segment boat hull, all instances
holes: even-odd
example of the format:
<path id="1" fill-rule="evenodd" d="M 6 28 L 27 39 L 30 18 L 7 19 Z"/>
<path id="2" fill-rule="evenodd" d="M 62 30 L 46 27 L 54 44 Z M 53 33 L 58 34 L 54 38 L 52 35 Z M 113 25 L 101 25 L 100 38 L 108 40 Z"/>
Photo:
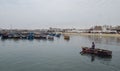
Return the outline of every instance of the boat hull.
<path id="1" fill-rule="evenodd" d="M 94 54 L 100 56 L 112 56 L 112 51 L 108 50 L 101 49 L 95 48 L 97 49 L 92 49 L 88 47 L 82 47 L 82 49 L 81 53 L 92 54 Z"/>

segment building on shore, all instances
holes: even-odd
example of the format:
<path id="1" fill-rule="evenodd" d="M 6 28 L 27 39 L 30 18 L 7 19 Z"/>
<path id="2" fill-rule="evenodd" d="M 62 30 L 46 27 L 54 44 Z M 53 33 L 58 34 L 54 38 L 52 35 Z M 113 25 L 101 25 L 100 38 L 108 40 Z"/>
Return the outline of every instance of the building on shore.
<path id="1" fill-rule="evenodd" d="M 63 29 L 59 28 L 54 28 L 50 27 L 48 31 L 49 32 L 63 32 Z"/>
<path id="2" fill-rule="evenodd" d="M 117 26 L 113 29 L 116 30 L 119 35 L 120 33 L 120 26 Z"/>
<path id="3" fill-rule="evenodd" d="M 112 26 L 109 26 L 105 25 L 103 26 L 95 26 L 92 28 L 90 28 L 90 33 L 101 33 L 112 34 L 116 34 L 117 32 L 118 31 L 114 30 Z"/>

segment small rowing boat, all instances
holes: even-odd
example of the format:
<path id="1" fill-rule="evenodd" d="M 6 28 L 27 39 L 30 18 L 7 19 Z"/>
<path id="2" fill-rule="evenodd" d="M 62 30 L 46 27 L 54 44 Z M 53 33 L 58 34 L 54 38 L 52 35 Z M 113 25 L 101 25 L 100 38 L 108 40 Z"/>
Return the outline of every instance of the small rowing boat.
<path id="1" fill-rule="evenodd" d="M 94 54 L 100 56 L 112 56 L 112 51 L 108 50 L 100 49 L 98 48 L 92 49 L 88 47 L 82 47 L 82 49 L 81 53 L 85 54 L 83 53 L 90 54 Z"/>

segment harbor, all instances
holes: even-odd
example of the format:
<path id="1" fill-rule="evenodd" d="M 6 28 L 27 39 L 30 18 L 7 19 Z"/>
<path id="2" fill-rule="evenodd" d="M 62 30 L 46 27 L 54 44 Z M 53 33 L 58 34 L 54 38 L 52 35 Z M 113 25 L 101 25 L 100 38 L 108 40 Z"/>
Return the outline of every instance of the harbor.
<path id="1" fill-rule="evenodd" d="M 120 13 L 120 0 L 0 0 L 0 71 L 120 71 Z"/>
<path id="2" fill-rule="evenodd" d="M 2 70 L 5 71 L 10 67 L 10 71 L 15 70 L 20 70 L 27 71 L 25 70 L 33 71 L 32 69 L 36 70 L 36 69 L 44 71 L 47 71 L 52 70 L 50 71 L 59 70 L 63 70 L 70 71 L 83 69 L 81 70 L 86 71 L 86 66 L 91 71 L 96 70 L 91 67 L 99 68 L 98 67 L 102 68 L 97 71 L 104 71 L 108 70 L 111 71 L 115 71 L 113 70 L 119 71 L 120 66 L 119 63 L 120 55 L 119 57 L 120 49 L 119 50 L 120 43 L 120 35 L 119 33 L 97 32 L 91 33 L 87 31 L 83 30 L 80 33 L 81 29 L 78 33 L 78 30 L 72 29 L 63 29 L 55 28 L 52 28 L 48 29 L 44 29 L 46 30 L 41 29 L 37 30 L 27 30 L 5 29 L 0 30 L 0 50 L 0 67 L 2 67 Z M 95 50 L 91 49 L 91 45 L 94 40 L 95 46 Z"/>
<path id="3" fill-rule="evenodd" d="M 16 31 L 10 30 L 11 31 L 4 30 L 6 31 L 2 31 L 0 32 L 1 38 L 2 39 L 26 39 L 30 40 L 37 39 L 43 39 L 54 40 L 54 37 L 58 37 L 58 39 L 61 35 L 61 33 L 52 32 L 40 31 L 35 31 L 31 30 L 33 31 L 27 30 L 28 31 L 20 30 L 19 31 L 15 30 Z"/>
<path id="4" fill-rule="evenodd" d="M 69 40 L 69 36 L 71 35 L 86 36 L 93 36 L 108 37 L 120 37 L 120 26 L 114 26 L 104 25 L 102 26 L 93 26 L 92 28 L 84 29 L 74 29 L 76 28 L 72 29 L 73 28 L 69 29 L 53 28 L 50 27 L 49 29 L 38 29 L 32 30 L 26 29 L 22 30 L 24 29 L 0 29 L 0 35 L 2 39 L 54 39 L 54 37 L 58 37 L 58 39 L 61 35 L 66 36 L 63 38 Z"/>
<path id="5" fill-rule="evenodd" d="M 38 70 L 47 71 L 61 70 L 71 71 L 75 70 L 77 71 L 83 69 L 81 70 L 86 71 L 86 66 L 91 71 L 95 70 L 102 71 L 100 70 L 104 71 L 108 70 L 109 71 L 115 71 L 113 70 L 119 71 L 120 62 L 119 64 L 120 55 L 119 57 L 120 51 L 120 47 L 119 49 L 120 43 L 120 39 L 117 37 L 103 37 L 95 36 L 97 37 L 89 36 L 80 36 L 70 35 L 70 37 L 69 41 L 64 40 L 64 36 L 60 35 L 62 36 L 60 38 L 54 37 L 54 39 L 53 41 L 41 40 L 32 40 L 32 41 L 27 39 L 23 40 L 23 39 L 16 40 L 12 39 L 0 40 L 0 68 L 1 66 L 0 70 L 3 71 L 10 71 L 14 70 L 15 71 L 21 70 L 23 71 L 27 70 L 28 71 Z M 112 57 L 107 57 L 109 58 L 104 57 L 100 57 L 95 55 L 86 54 L 82 54 L 81 56 L 80 52 L 82 51 L 82 46 L 86 46 L 91 47 L 91 42 L 95 40 L 96 48 L 104 49 L 113 51 L 112 52 Z M 101 69 L 98 70 L 98 67 L 99 68 Z M 92 68 L 93 66 L 94 68 Z M 94 69 L 95 67 L 96 69 Z"/>

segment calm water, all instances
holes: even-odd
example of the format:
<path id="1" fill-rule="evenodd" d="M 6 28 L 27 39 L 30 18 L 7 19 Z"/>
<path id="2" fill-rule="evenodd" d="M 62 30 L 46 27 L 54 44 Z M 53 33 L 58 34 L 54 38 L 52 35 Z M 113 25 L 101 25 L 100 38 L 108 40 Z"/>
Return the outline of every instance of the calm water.
<path id="1" fill-rule="evenodd" d="M 120 38 L 108 37 L 104 37 L 82 36 L 71 36 L 70 40 L 68 41 L 64 40 L 63 37 L 59 38 L 55 38 L 54 41 L 44 40 L 30 40 L 32 41 L 26 40 L 0 40 L 0 71 L 89 71 L 120 71 Z M 82 55 L 80 54 L 81 48 L 81 46 L 91 46 L 91 42 L 94 41 L 95 41 L 96 45 L 96 47 L 101 48 L 112 50 L 113 53 L 112 58 L 101 58 L 96 56 L 86 55 Z"/>

